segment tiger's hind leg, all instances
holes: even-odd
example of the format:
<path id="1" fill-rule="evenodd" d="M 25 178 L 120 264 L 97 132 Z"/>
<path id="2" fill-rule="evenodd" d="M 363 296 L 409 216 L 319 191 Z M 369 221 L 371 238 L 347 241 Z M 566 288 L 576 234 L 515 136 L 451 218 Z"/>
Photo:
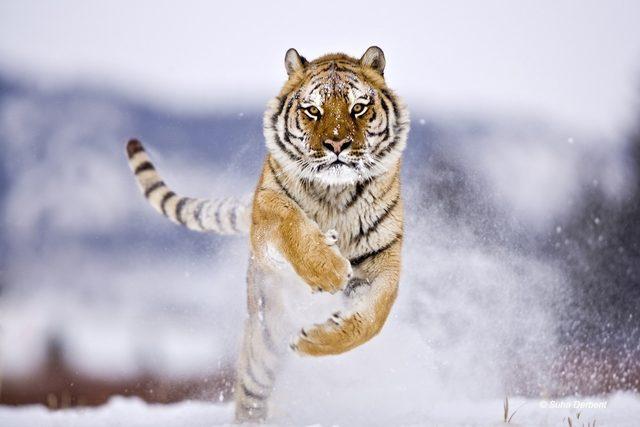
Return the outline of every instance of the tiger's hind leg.
<path id="1" fill-rule="evenodd" d="M 269 399 L 274 388 L 276 372 L 279 366 L 280 355 L 270 346 L 268 334 L 268 330 L 255 319 L 249 319 L 246 323 L 242 348 L 238 363 L 235 389 L 236 421 L 243 422 L 258 422 L 263 421 L 268 417 Z"/>
<path id="2" fill-rule="evenodd" d="M 269 416 L 269 400 L 274 389 L 277 372 L 281 365 L 287 349 L 286 342 L 282 338 L 277 323 L 280 317 L 277 313 L 279 308 L 273 298 L 266 297 L 261 283 L 256 283 L 262 276 L 250 268 L 248 296 L 249 308 L 249 318 L 246 322 L 242 347 L 238 361 L 235 390 L 236 422 L 258 422 L 263 421 Z"/>

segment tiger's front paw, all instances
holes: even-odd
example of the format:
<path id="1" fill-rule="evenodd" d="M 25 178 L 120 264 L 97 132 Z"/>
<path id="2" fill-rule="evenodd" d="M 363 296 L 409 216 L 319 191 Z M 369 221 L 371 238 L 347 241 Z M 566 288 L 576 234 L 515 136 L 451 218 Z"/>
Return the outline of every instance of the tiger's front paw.
<path id="1" fill-rule="evenodd" d="M 365 326 L 362 317 L 358 312 L 346 317 L 341 312 L 335 312 L 329 320 L 321 324 L 317 324 L 310 328 L 303 328 L 291 344 L 291 348 L 299 354 L 304 355 L 318 356 L 339 354 L 347 351 L 361 344 L 367 340 L 365 332 Z"/>
<path id="2" fill-rule="evenodd" d="M 303 280 L 311 287 L 312 291 L 324 291 L 332 293 L 332 294 L 344 289 L 352 275 L 352 268 L 349 261 L 342 256 L 336 244 L 338 240 L 338 233 L 334 230 L 329 230 L 326 234 L 319 233 L 310 235 L 305 242 L 297 263 L 294 262 L 294 268 Z"/>

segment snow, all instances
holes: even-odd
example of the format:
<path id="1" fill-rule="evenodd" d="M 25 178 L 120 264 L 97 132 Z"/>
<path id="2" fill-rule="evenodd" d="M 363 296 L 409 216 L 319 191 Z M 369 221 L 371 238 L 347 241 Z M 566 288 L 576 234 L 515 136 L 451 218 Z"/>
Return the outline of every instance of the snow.
<path id="1" fill-rule="evenodd" d="M 331 408 L 325 409 L 303 422 L 294 422 L 290 414 L 283 414 L 271 421 L 266 425 L 329 426 L 386 426 L 393 425 L 416 426 L 475 426 L 482 427 L 503 425 L 541 427 L 567 426 L 567 418 L 571 418 L 575 426 L 579 426 L 595 420 L 599 427 L 635 427 L 640 416 L 640 397 L 625 393 L 617 393 L 609 396 L 590 398 L 566 398 L 558 401 L 515 398 L 509 399 L 509 415 L 514 414 L 509 425 L 502 423 L 504 400 L 494 399 L 475 401 L 459 400 L 425 401 L 423 407 L 406 411 L 403 404 L 392 404 L 381 407 L 366 403 L 356 406 L 358 414 L 357 418 L 332 413 Z M 187 425 L 191 427 L 212 427 L 233 425 L 233 408 L 231 404 L 220 404 L 192 401 L 164 405 L 148 404 L 136 398 L 114 397 L 107 404 L 97 408 L 68 409 L 51 411 L 42 406 L 16 407 L 0 407 L 0 424 L 4 427 L 118 427 L 182 427 Z M 604 403 L 606 407 L 590 409 L 579 406 L 598 406 Z M 320 409 L 313 402 L 315 409 Z"/>
<path id="2" fill-rule="evenodd" d="M 107 404 L 97 408 L 50 411 L 41 406 L 34 406 L 13 408 L 0 406 L 0 424 L 4 427 L 109 427 L 141 427 L 145 426 L 180 427 L 186 426 L 199 427 L 208 427 L 230 425 L 233 419 L 233 410 L 231 405 L 217 405 L 209 403 L 188 401 L 177 404 L 165 405 L 150 405 L 137 398 L 114 397 Z"/>

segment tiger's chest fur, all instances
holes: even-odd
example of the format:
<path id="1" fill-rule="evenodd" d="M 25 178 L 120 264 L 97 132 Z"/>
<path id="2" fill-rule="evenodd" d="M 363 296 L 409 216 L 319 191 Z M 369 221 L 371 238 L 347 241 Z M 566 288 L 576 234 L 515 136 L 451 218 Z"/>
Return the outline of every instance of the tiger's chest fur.
<path id="1" fill-rule="evenodd" d="M 325 232 L 332 229 L 338 232 L 338 245 L 340 252 L 356 266 L 359 259 L 395 242 L 402 235 L 403 215 L 400 188 L 400 163 L 387 173 L 368 180 L 350 185 L 328 185 L 299 179 L 295 179 L 285 176 L 273 159 L 268 159 L 268 177 L 266 181 L 274 190 L 283 192 L 289 197 Z"/>

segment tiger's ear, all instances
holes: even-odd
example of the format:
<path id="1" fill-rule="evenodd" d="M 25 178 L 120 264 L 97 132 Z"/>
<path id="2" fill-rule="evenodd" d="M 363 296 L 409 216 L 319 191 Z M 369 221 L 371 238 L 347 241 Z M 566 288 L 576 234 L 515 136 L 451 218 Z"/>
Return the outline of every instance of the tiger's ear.
<path id="1" fill-rule="evenodd" d="M 288 75 L 290 76 L 296 72 L 301 71 L 305 68 L 308 63 L 308 61 L 302 56 L 293 48 L 291 48 L 286 52 L 285 59 L 285 67 Z"/>
<path id="2" fill-rule="evenodd" d="M 384 70 L 386 63 L 383 51 L 379 47 L 375 46 L 370 46 L 366 51 L 360 60 L 361 65 L 366 66 L 372 68 L 378 72 L 379 74 L 384 75 Z"/>

